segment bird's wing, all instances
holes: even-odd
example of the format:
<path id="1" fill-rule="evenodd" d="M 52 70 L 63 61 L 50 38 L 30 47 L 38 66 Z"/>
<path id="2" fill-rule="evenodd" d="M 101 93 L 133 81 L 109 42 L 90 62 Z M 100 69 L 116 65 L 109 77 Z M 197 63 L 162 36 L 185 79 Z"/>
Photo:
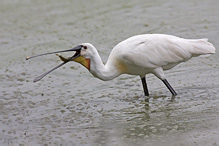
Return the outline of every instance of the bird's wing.
<path id="1" fill-rule="evenodd" d="M 173 37 L 175 38 L 165 38 L 147 39 L 134 43 L 121 55 L 124 61 L 125 61 L 130 64 L 137 66 L 148 68 L 155 68 L 164 66 L 172 64 L 176 64 L 186 60 L 190 59 L 192 55 L 189 51 L 192 47 L 185 39 L 177 38 Z"/>

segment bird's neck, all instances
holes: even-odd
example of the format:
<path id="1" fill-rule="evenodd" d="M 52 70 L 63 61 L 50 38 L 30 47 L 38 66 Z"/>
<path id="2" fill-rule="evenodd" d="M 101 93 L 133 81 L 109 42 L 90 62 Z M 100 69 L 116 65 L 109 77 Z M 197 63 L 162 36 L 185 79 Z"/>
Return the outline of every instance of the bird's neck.
<path id="1" fill-rule="evenodd" d="M 116 66 L 113 61 L 109 60 L 111 61 L 108 60 L 106 64 L 104 65 L 99 55 L 100 54 L 96 54 L 94 57 L 90 58 L 90 71 L 92 75 L 100 79 L 105 81 L 114 79 L 115 78 L 121 74 L 117 69 Z"/>

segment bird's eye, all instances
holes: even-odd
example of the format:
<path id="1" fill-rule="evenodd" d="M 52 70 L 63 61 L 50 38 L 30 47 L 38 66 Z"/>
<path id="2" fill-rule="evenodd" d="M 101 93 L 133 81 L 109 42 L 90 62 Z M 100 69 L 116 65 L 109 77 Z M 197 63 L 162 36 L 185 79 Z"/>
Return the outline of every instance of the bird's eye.
<path id="1" fill-rule="evenodd" d="M 87 47 L 87 46 L 83 46 L 83 47 L 86 51 Z"/>

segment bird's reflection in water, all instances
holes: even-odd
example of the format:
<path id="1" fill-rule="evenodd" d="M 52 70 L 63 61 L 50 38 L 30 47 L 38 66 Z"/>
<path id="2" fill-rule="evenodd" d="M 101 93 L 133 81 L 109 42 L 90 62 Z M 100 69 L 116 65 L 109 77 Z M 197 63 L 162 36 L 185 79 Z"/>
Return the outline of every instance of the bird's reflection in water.
<path id="1" fill-rule="evenodd" d="M 175 125 L 176 128 L 176 124 L 175 121 L 169 120 L 171 119 L 171 115 L 174 111 L 174 108 L 175 96 L 172 96 L 168 97 L 163 95 L 159 96 L 154 95 L 149 98 L 146 98 L 145 101 L 140 102 L 140 106 L 138 111 L 134 110 L 126 113 L 129 114 L 131 118 L 127 120 L 127 124 L 123 130 L 123 134 L 126 140 L 126 137 L 129 141 L 131 139 L 133 140 L 146 139 L 151 136 L 160 134 L 172 130 Z M 169 123 L 167 122 L 170 121 Z"/>

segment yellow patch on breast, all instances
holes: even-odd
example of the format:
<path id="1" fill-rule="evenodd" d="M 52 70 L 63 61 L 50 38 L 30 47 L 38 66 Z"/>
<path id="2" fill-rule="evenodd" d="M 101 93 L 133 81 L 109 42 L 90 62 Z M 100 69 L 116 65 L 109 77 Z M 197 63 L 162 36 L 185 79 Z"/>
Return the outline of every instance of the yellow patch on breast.
<path id="1" fill-rule="evenodd" d="M 126 73 L 127 72 L 127 68 L 125 64 L 121 61 L 116 61 L 116 67 L 118 71 L 122 74 L 122 73 Z"/>

